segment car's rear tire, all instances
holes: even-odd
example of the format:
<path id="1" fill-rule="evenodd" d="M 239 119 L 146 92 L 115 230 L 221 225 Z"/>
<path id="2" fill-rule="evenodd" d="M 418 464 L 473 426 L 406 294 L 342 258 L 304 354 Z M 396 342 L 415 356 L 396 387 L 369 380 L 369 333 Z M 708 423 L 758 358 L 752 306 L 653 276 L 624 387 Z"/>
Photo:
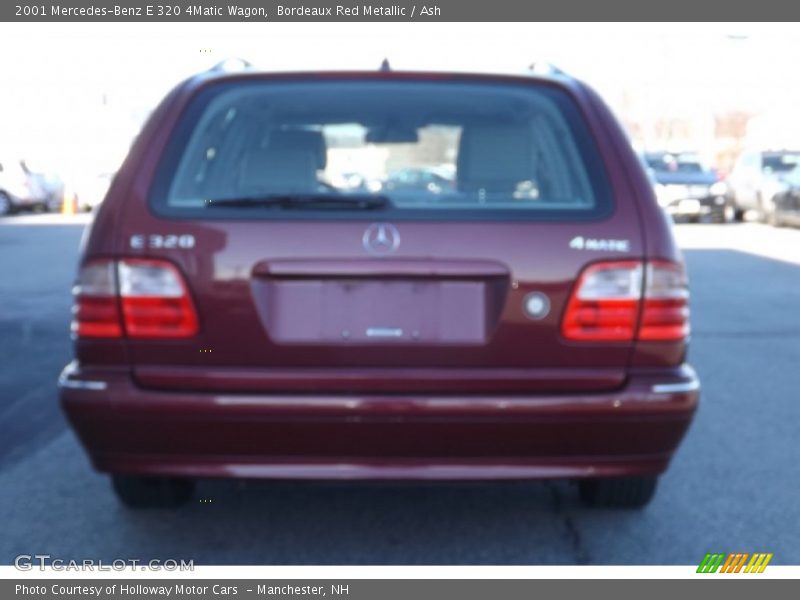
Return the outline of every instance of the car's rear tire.
<path id="1" fill-rule="evenodd" d="M 745 221 L 745 215 L 746 211 L 739 206 L 737 201 L 735 195 L 729 193 L 726 197 L 726 205 L 732 207 L 733 218 L 733 222 L 739 223 Z"/>
<path id="2" fill-rule="evenodd" d="M 121 475 L 112 475 L 112 482 L 113 489 L 120 501 L 128 507 L 137 509 L 150 508 L 175 508 L 187 504 L 191 499 L 194 492 L 195 483 L 193 480 L 177 478 Z"/>
<path id="3" fill-rule="evenodd" d="M 579 494 L 582 501 L 589 506 L 612 508 L 640 508 L 646 506 L 653 497 L 656 490 L 658 480 L 658 476 L 641 476 L 634 477 L 599 479 L 588 479 L 579 481 Z"/>
<path id="4" fill-rule="evenodd" d="M 726 202 L 723 206 L 716 211 L 714 217 L 714 221 L 721 224 L 729 224 L 737 220 L 736 216 L 737 212 L 734 206 L 730 202 Z"/>
<path id="5" fill-rule="evenodd" d="M 9 196 L 5 192 L 0 192 L 0 216 L 5 216 L 11 214 L 13 211 L 13 204 Z"/>

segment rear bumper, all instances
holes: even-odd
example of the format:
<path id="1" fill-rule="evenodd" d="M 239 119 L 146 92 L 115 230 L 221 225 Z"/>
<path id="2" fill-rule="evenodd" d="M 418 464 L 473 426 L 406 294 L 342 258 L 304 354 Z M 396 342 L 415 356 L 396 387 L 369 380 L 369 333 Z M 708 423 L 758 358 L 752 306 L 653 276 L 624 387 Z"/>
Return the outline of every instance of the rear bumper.
<path id="1" fill-rule="evenodd" d="M 63 408 L 97 469 L 117 473 L 209 477 L 345 479 L 508 479 L 621 476 L 663 472 L 690 423 L 699 399 L 699 383 L 691 367 L 632 375 L 621 390 L 596 394 L 554 395 L 386 395 L 229 394 L 143 390 L 137 387 L 126 370 L 83 370 L 74 364 L 66 367 L 58 383 Z"/>

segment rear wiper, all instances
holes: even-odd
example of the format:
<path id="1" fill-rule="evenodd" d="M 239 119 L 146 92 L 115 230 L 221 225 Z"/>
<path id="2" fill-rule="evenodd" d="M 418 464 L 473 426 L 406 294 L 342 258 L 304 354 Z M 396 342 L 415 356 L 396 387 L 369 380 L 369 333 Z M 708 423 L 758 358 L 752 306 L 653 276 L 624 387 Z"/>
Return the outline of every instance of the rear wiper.
<path id="1" fill-rule="evenodd" d="M 312 193 L 314 194 L 276 194 L 257 196 L 246 196 L 205 200 L 206 207 L 275 207 L 285 209 L 320 209 L 337 208 L 369 210 L 384 208 L 390 203 L 388 197 L 380 195 L 363 194 Z"/>

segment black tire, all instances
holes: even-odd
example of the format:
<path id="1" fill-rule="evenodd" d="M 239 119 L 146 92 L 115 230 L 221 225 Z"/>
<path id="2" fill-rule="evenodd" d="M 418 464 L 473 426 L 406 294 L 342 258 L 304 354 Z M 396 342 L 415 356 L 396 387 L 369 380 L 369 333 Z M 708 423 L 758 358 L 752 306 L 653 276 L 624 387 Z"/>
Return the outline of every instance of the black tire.
<path id="1" fill-rule="evenodd" d="M 733 208 L 733 222 L 739 223 L 744 222 L 745 218 L 746 210 L 739 207 L 736 198 L 734 194 L 728 194 L 726 197 L 727 204 Z"/>
<path id="2" fill-rule="evenodd" d="M 136 509 L 159 508 L 176 508 L 187 504 L 193 496 L 195 484 L 194 480 L 175 478 L 120 475 L 112 475 L 112 484 L 114 491 L 121 502 L 128 507 Z"/>
<path id="3" fill-rule="evenodd" d="M 10 197 L 4 192 L 0 191 L 0 216 L 4 216 L 12 214 L 14 211 L 14 207 Z"/>
<path id="4" fill-rule="evenodd" d="M 714 222 L 722 224 L 729 224 L 737 220 L 737 212 L 733 204 L 728 202 L 714 213 Z"/>
<path id="5" fill-rule="evenodd" d="M 579 480 L 579 492 L 581 500 L 589 506 L 611 508 L 641 508 L 647 505 L 653 497 L 656 490 L 658 480 L 658 476 L 641 476 L 639 477 Z"/>

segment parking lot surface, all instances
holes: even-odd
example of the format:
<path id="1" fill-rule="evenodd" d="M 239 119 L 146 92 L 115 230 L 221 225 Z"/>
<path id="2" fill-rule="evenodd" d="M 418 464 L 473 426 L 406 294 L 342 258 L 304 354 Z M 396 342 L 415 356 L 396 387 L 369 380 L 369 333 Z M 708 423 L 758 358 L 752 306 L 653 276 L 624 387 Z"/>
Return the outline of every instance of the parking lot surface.
<path id="1" fill-rule="evenodd" d="M 800 418 L 800 230 L 777 230 L 758 224 L 676 226 L 687 259 L 692 287 L 693 331 L 689 358 L 704 382 L 700 412 L 651 505 L 641 512 L 592 510 L 579 506 L 574 489 L 567 483 L 450 484 L 304 483 L 202 481 L 193 505 L 178 511 L 129 512 L 116 502 L 105 477 L 93 471 L 57 405 L 56 377 L 71 355 L 69 338 L 70 292 L 81 233 L 89 217 L 40 216 L 0 218 L 0 486 L 0 564 L 11 564 L 17 554 L 47 554 L 65 559 L 190 558 L 197 564 L 697 564 L 706 552 L 774 552 L 773 564 L 800 564 L 800 517 L 797 427 Z"/>

